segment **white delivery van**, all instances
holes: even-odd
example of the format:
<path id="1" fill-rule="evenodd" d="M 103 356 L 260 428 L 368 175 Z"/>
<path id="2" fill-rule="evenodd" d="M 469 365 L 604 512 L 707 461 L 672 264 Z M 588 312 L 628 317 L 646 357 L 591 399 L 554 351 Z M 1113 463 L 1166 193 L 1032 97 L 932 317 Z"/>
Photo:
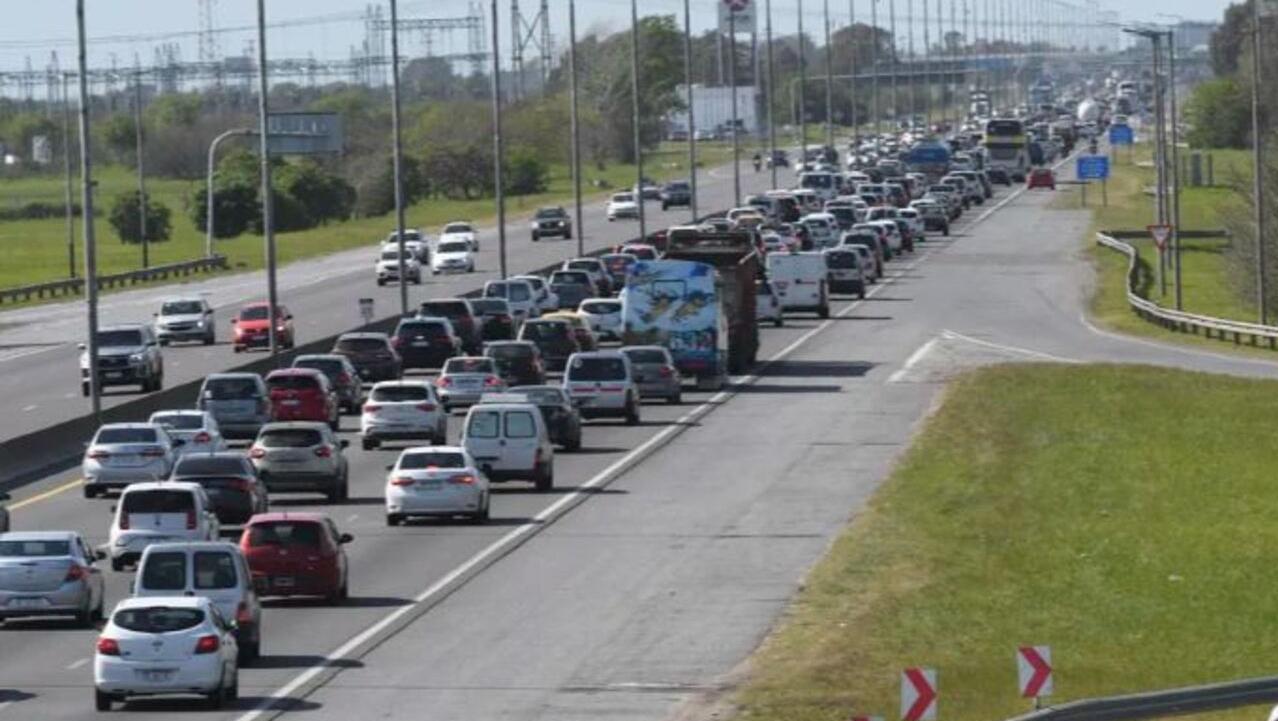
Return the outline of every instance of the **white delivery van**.
<path id="1" fill-rule="evenodd" d="M 824 255 L 820 252 L 800 252 L 796 253 L 771 253 L 767 255 L 766 264 L 768 278 L 782 299 L 782 312 L 799 311 L 812 311 L 822 318 L 829 318 L 829 293 L 827 277 L 828 271 Z"/>

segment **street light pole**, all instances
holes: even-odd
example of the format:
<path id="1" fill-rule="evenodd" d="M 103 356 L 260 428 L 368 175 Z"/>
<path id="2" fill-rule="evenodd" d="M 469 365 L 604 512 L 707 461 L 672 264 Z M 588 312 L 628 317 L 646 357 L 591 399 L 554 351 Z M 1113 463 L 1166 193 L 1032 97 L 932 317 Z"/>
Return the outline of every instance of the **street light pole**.
<path id="1" fill-rule="evenodd" d="M 1263 134 L 1260 115 L 1261 51 L 1260 0 L 1252 0 L 1252 67 L 1251 90 L 1251 115 L 1253 142 L 1253 204 L 1257 257 L 1257 300 L 1260 324 L 1268 324 L 1266 289 L 1267 272 L 1266 263 L 1266 221 L 1263 190 Z"/>
<path id="2" fill-rule="evenodd" d="M 1180 235 L 1180 203 L 1181 183 L 1178 146 L 1179 140 L 1179 132 L 1177 126 L 1177 104 L 1174 30 L 1167 30 L 1168 54 L 1168 82 L 1169 88 L 1171 148 L 1172 235 L 1176 310 L 1182 310 L 1183 302 L 1181 265 L 1182 261 Z"/>
<path id="3" fill-rule="evenodd" d="M 647 240 L 645 202 L 642 194 L 643 188 L 643 150 L 641 142 L 641 117 L 639 65 L 639 32 L 637 0 L 631 0 L 632 27 L 631 32 L 631 51 L 633 134 L 633 139 L 636 167 L 636 179 L 635 198 L 638 209 L 641 242 Z"/>
<path id="4" fill-rule="evenodd" d="M 398 254 L 398 285 L 401 316 L 407 316 L 409 311 L 406 264 L 405 213 L 405 199 L 402 160 L 401 106 L 400 93 L 397 0 L 390 0 L 391 61 L 392 129 L 393 140 L 392 153 L 395 210 Z M 422 271 L 419 267 L 419 280 Z"/>
<path id="5" fill-rule="evenodd" d="M 729 9 L 729 44 L 728 81 L 730 88 L 731 99 L 730 104 L 731 111 L 733 170 L 733 208 L 740 206 L 741 201 L 740 156 L 740 140 L 739 115 L 736 74 L 738 62 L 736 50 L 736 11 Z"/>
<path id="6" fill-rule="evenodd" d="M 831 40 L 831 25 L 829 7 L 829 0 L 823 0 L 824 18 L 824 48 L 826 79 L 825 85 L 826 119 L 826 143 L 830 148 L 834 148 L 833 109 L 833 66 L 832 62 L 833 48 Z"/>
<path id="7" fill-rule="evenodd" d="M 569 0 L 569 30 L 570 36 L 569 59 L 571 117 L 571 156 L 574 193 L 574 216 L 577 241 L 577 255 L 584 255 L 584 233 L 581 164 L 578 83 L 577 46 L 575 0 Z"/>
<path id="8" fill-rule="evenodd" d="M 135 136 L 137 173 L 139 203 L 138 214 L 142 254 L 142 265 L 144 269 L 149 267 L 149 242 L 147 230 L 147 199 L 145 183 L 144 156 L 144 139 L 142 107 L 141 71 L 139 67 L 134 76 Z"/>
<path id="9" fill-rule="evenodd" d="M 856 0 L 849 0 L 850 23 L 849 27 L 850 33 L 850 90 L 849 94 L 850 104 L 850 117 L 855 155 L 860 142 L 860 125 L 857 104 L 857 54 L 858 50 L 856 20 Z"/>
<path id="10" fill-rule="evenodd" d="M 258 67 L 259 79 L 259 144 L 262 190 L 262 211 L 268 291 L 268 332 L 269 352 L 272 357 L 278 353 L 278 299 L 276 269 L 276 248 L 273 224 L 273 196 L 268 136 L 269 131 L 268 116 L 269 112 L 265 8 L 265 0 L 257 0 Z"/>
<path id="11" fill-rule="evenodd" d="M 766 43 L 768 96 L 767 97 L 767 119 L 769 135 L 769 161 L 771 182 L 770 188 L 778 188 L 778 173 L 776 151 L 776 136 L 774 116 L 775 92 L 775 83 L 771 0 L 766 0 L 765 13 L 766 32 L 767 38 Z M 690 22 L 689 15 L 685 14 L 686 22 Z M 687 6 L 688 0 L 685 0 L 685 13 L 687 13 Z"/>
<path id="12" fill-rule="evenodd" d="M 214 138 L 210 144 L 207 159 L 206 192 L 206 208 L 205 257 L 210 258 L 213 254 L 215 219 L 215 208 L 214 185 L 216 151 L 221 142 L 233 136 L 249 136 L 253 134 L 253 129 L 244 128 L 225 131 Z"/>
<path id="13" fill-rule="evenodd" d="M 504 145 L 502 124 L 503 120 L 498 11 L 497 0 L 491 0 L 492 77 L 491 82 L 494 158 L 494 184 L 497 219 L 500 275 L 502 279 L 508 278 L 506 237 L 504 182 Z"/>
<path id="14" fill-rule="evenodd" d="M 880 65 L 880 49 L 879 30 L 877 20 L 877 7 L 879 0 L 871 0 L 871 16 L 872 54 L 871 58 L 872 76 L 871 80 L 872 86 L 872 95 L 873 131 L 875 135 L 875 146 L 877 149 L 881 132 L 880 85 L 879 81 Z"/>
<path id="15" fill-rule="evenodd" d="M 806 119 L 806 83 L 807 77 L 806 54 L 806 40 L 804 32 L 804 15 L 803 0 L 798 0 L 798 40 L 799 48 L 798 52 L 799 58 L 799 98 L 798 121 L 800 136 L 800 163 L 805 163 L 807 159 L 806 154 L 807 150 Z"/>
<path id="16" fill-rule="evenodd" d="M 62 73 L 63 136 L 63 154 L 65 178 L 65 219 L 66 223 L 69 278 L 76 279 L 75 226 L 73 200 L 73 165 L 71 157 L 71 121 L 70 102 L 68 84 L 70 73 Z"/>
<path id="17" fill-rule="evenodd" d="M 81 182 L 85 270 L 85 287 L 88 330 L 86 343 L 88 384 L 93 416 L 101 424 L 101 407 L 98 348 L 98 299 L 96 253 L 96 244 L 93 219 L 93 185 L 91 169 L 91 144 L 86 41 L 84 8 L 85 0 L 77 0 L 76 7 L 78 42 L 79 119 Z"/>

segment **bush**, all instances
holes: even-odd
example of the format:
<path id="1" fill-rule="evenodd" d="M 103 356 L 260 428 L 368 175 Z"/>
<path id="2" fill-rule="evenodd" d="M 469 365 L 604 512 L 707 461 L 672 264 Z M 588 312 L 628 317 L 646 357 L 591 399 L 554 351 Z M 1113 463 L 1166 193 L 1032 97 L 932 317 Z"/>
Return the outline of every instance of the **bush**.
<path id="1" fill-rule="evenodd" d="M 238 236 L 246 232 L 257 223 L 261 213 L 257 187 L 251 184 L 239 181 L 235 181 L 216 187 L 214 195 L 214 237 L 219 238 L 229 238 Z M 207 196 L 205 187 L 198 187 L 192 195 L 189 206 L 189 210 L 192 222 L 199 231 L 206 232 Z"/>
<path id="2" fill-rule="evenodd" d="M 508 157 L 505 181 L 506 192 L 513 195 L 528 195 L 545 192 L 548 186 L 549 169 L 546 163 L 531 152 L 524 150 L 517 150 Z"/>
<path id="3" fill-rule="evenodd" d="M 140 210 L 141 202 L 139 193 L 135 191 L 117 196 L 113 202 L 108 218 L 109 223 L 124 243 L 142 243 L 142 235 L 140 220 Z M 148 197 L 146 204 L 146 240 L 153 243 L 167 241 L 171 234 L 171 214 L 167 206 L 154 202 Z"/>
<path id="4" fill-rule="evenodd" d="M 65 205 L 61 203 L 54 203 L 33 201 L 12 209 L 0 210 L 0 221 L 41 220 L 56 218 L 61 218 L 65 216 Z M 82 209 L 79 203 L 72 203 L 73 216 L 78 217 L 82 216 Z"/>

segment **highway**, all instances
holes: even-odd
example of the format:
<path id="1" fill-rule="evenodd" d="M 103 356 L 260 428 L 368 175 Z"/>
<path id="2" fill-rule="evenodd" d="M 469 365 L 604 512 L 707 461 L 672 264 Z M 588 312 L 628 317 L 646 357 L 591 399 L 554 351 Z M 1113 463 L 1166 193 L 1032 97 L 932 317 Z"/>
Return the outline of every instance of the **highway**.
<path id="1" fill-rule="evenodd" d="M 77 344 L 84 341 L 86 322 L 83 302 L 71 302 L 0 312 L 0 394 L 10 412 L 0 419 L 0 442 L 92 411 L 89 401 L 80 394 Z M 382 236 L 368 239 L 368 246 L 282 267 L 278 277 L 281 302 L 295 314 L 298 344 L 337 334 L 361 324 L 357 298 L 373 297 L 377 318 L 395 315 L 399 306 L 398 286 L 377 287 L 373 269 Z M 181 286 L 157 287 L 103 295 L 100 314 L 102 323 L 149 322 L 164 298 L 204 293 L 217 311 L 218 345 L 209 346 L 181 344 L 164 349 L 166 388 L 250 361 L 255 355 L 237 355 L 232 352 L 230 319 L 243 302 L 266 298 L 265 271 L 196 280 Z M 484 281 L 500 277 L 496 228 L 481 226 L 477 271 L 472 274 L 424 276 L 421 286 L 410 286 L 410 307 L 430 297 L 447 297 L 482 287 Z M 531 271 L 575 255 L 576 240 L 546 239 L 532 244 L 525 213 L 515 213 L 507 223 L 508 267 L 512 273 Z M 587 251 L 609 246 L 638 237 L 637 221 L 607 222 L 603 202 L 597 200 L 583 207 Z M 732 178 L 729 166 L 699 173 L 699 195 L 701 212 L 728 209 L 732 203 Z M 689 210 L 677 207 L 663 213 L 659 205 L 647 204 L 648 226 L 653 229 L 689 221 Z M 105 388 L 103 402 L 106 408 L 139 397 L 135 386 Z M 752 172 L 747 162 L 743 164 L 742 193 L 765 190 L 769 174 Z M 439 228 L 422 228 L 433 237 Z"/>
<path id="2" fill-rule="evenodd" d="M 1251 376 L 1278 377 L 1278 364 L 1112 336 L 1089 326 L 1084 317 L 1090 273 L 1079 246 L 1090 219 L 1084 212 L 1049 209 L 1053 193 L 1000 193 L 995 202 L 969 212 L 950 238 L 931 238 L 916 254 L 889 265 L 889 278 L 864 301 L 841 301 L 828 321 L 795 316 L 782 329 L 762 329 L 761 366 L 720 394 L 686 393 L 683 406 L 648 405 L 638 428 L 597 421 L 588 425 L 582 452 L 556 456 L 558 491 L 540 495 L 514 484 L 495 494 L 492 522 L 482 528 L 433 522 L 387 529 L 382 516 L 383 469 L 395 453 L 351 450 L 351 500 L 341 506 L 313 506 L 312 498 L 275 496 L 274 508 L 323 509 L 351 534 L 352 600 L 343 609 L 273 602 L 265 615 L 263 662 L 242 672 L 238 708 L 214 713 L 177 700 L 135 701 L 116 715 L 122 718 L 212 718 L 247 721 L 281 715 L 308 719 L 559 720 L 570 719 L 709 719 L 718 695 L 774 623 L 810 566 L 881 482 L 950 377 L 966 368 L 994 362 L 1139 362 Z M 0 662 L 0 719 L 93 719 L 90 660 L 94 635 L 53 621 L 6 625 Z M 13 515 L 15 529 L 70 528 L 85 531 L 94 545 L 105 541 L 110 501 L 87 501 L 78 494 L 76 472 L 45 478 L 17 494 Z M 359 290 L 333 284 L 296 292 L 292 305 L 314 295 L 317 309 L 353 315 L 353 297 L 372 284 L 354 274 Z M 110 601 L 126 594 L 129 575 L 107 572 Z M 202 373 L 196 348 L 179 372 Z M 528 264 L 545 263 L 567 246 L 551 244 L 544 260 L 527 257 Z"/>

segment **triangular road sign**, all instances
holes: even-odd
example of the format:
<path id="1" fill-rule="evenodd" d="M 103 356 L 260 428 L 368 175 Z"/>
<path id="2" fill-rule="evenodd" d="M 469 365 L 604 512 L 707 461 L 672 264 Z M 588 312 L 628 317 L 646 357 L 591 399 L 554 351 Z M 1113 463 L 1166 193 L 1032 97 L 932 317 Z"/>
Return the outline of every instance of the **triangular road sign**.
<path id="1" fill-rule="evenodd" d="M 1168 241 L 1171 236 L 1173 228 L 1169 225 L 1150 225 L 1147 228 L 1156 245 L 1160 251 L 1166 248 Z"/>

